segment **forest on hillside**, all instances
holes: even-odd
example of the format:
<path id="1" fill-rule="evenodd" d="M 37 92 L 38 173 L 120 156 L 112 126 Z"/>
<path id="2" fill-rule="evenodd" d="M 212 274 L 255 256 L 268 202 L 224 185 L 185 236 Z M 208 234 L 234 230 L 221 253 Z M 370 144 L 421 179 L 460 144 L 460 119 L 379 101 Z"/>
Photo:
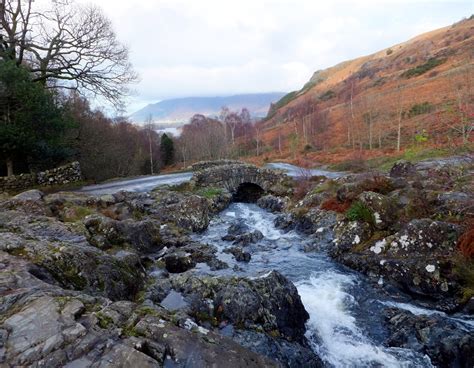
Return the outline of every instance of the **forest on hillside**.
<path id="1" fill-rule="evenodd" d="M 121 44 L 113 30 L 110 21 L 98 7 L 91 5 L 79 5 L 71 1 L 50 3 L 50 8 L 43 8 L 33 0 L 25 1 L 1 1 L 0 6 L 0 130 L 0 175 L 10 175 L 50 168 L 72 160 L 80 160 L 85 179 L 98 181 L 113 177 L 144 174 L 156 171 L 163 165 L 160 148 L 160 138 L 154 131 L 140 128 L 129 123 L 125 117 L 111 118 L 99 109 L 91 107 L 90 100 L 100 101 L 121 111 L 122 102 L 129 92 L 128 86 L 138 79 L 130 63 L 127 48 Z"/>

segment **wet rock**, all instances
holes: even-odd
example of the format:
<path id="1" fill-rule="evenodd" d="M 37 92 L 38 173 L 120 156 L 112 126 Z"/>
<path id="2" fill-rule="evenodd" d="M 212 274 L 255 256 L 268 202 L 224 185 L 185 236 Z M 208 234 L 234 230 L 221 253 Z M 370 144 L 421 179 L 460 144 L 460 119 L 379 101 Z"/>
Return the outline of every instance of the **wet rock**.
<path id="1" fill-rule="evenodd" d="M 258 206 L 271 212 L 280 212 L 286 207 L 288 200 L 280 197 L 278 197 L 271 195 L 267 195 L 262 197 L 256 202 Z"/>
<path id="2" fill-rule="evenodd" d="M 327 228 L 331 229 L 335 226 L 337 222 L 336 215 L 334 212 L 321 210 L 317 208 L 312 208 L 305 212 L 299 213 L 293 215 L 293 221 L 295 222 L 295 226 L 296 230 L 309 235 L 314 234 L 318 232 L 320 228 Z"/>
<path id="3" fill-rule="evenodd" d="M 161 346 L 165 347 L 164 352 L 173 352 L 167 356 L 164 353 L 164 366 L 181 367 L 227 367 L 232 368 L 247 367 L 252 368 L 265 367 L 276 367 L 280 366 L 276 361 L 255 353 L 246 349 L 230 339 L 213 332 L 198 325 L 188 318 L 185 328 L 180 328 L 162 319 L 152 316 L 147 316 L 134 325 L 134 330 L 148 341 L 152 341 L 151 347 L 156 346 Z"/>
<path id="4" fill-rule="evenodd" d="M 247 329 L 261 328 L 268 333 L 276 334 L 291 341 L 304 342 L 305 323 L 309 316 L 302 303 L 295 286 L 278 272 L 274 271 L 254 278 L 230 278 L 190 275 L 186 274 L 173 276 L 168 280 L 159 281 L 154 286 L 153 297 L 166 295 L 172 290 L 179 292 L 190 301 L 189 312 L 200 320 L 214 320 L 218 322 L 226 322 Z"/>
<path id="5" fill-rule="evenodd" d="M 251 258 L 251 254 L 242 250 L 242 248 L 238 247 L 231 247 L 226 249 L 225 248 L 224 252 L 229 253 L 233 255 L 237 261 L 242 262 L 249 262 Z"/>
<path id="6" fill-rule="evenodd" d="M 248 245 L 254 243 L 256 243 L 264 238 L 263 234 L 258 230 L 250 231 L 250 228 L 242 222 L 238 223 L 230 226 L 226 235 L 222 237 L 222 240 L 229 241 L 233 241 L 234 244 L 243 245 Z"/>
<path id="7" fill-rule="evenodd" d="M 274 224 L 277 229 L 285 230 L 288 231 L 292 230 L 296 226 L 295 221 L 292 215 L 290 214 L 284 214 L 277 216 L 274 221 Z"/>
<path id="8" fill-rule="evenodd" d="M 164 257 L 164 261 L 166 266 L 167 271 L 171 273 L 181 273 L 195 267 L 196 264 L 189 254 L 182 251 L 177 251 L 173 253 L 168 254 Z"/>
<path id="9" fill-rule="evenodd" d="M 253 331 L 242 331 L 238 330 L 231 337 L 241 345 L 257 353 L 268 357 L 282 363 L 285 367 L 304 368 L 317 368 L 324 367 L 324 365 L 320 358 L 308 347 L 299 344 L 291 343 L 284 339 L 278 339 L 272 338 L 265 334 Z"/>
<path id="10" fill-rule="evenodd" d="M 414 315 L 407 311 L 403 311 L 396 309 L 387 309 L 385 312 L 390 335 L 386 342 L 388 346 L 393 347 L 408 348 L 428 355 L 435 366 L 444 367 L 472 367 L 474 364 L 474 333 L 466 331 L 457 324 L 445 318 L 434 315 L 429 316 L 425 315 Z"/>

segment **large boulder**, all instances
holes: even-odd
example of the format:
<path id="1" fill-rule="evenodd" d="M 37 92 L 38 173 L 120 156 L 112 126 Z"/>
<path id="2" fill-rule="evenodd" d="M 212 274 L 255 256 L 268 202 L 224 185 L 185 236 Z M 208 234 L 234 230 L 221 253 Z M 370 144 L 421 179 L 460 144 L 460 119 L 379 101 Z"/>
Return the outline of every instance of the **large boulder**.
<path id="1" fill-rule="evenodd" d="M 149 216 L 158 220 L 163 223 L 172 223 L 184 229 L 192 231 L 203 231 L 208 227 L 210 219 L 210 201 L 203 197 L 187 193 L 182 193 L 165 190 L 158 190 L 151 194 L 152 201 L 142 208 L 144 213 Z"/>
<path id="2" fill-rule="evenodd" d="M 376 229 L 381 230 L 388 228 L 391 225 L 397 220 L 397 209 L 394 201 L 390 198 L 381 194 L 373 192 L 364 192 L 359 195 L 358 200 L 367 208 L 372 212 L 374 218 L 373 223 Z"/>
<path id="3" fill-rule="evenodd" d="M 284 210 L 288 203 L 288 199 L 287 198 L 283 198 L 271 195 L 267 195 L 262 197 L 256 202 L 258 206 L 271 212 L 281 212 Z"/>
<path id="4" fill-rule="evenodd" d="M 390 171 L 390 176 L 393 177 L 408 177 L 416 175 L 417 171 L 415 165 L 408 161 L 402 160 L 400 160 L 394 164 Z"/>
<path id="5" fill-rule="evenodd" d="M 84 219 L 84 224 L 87 230 L 87 237 L 89 242 L 100 249 L 107 249 L 115 246 L 122 247 L 130 247 L 135 249 L 140 252 L 156 252 L 163 248 L 160 235 L 161 224 L 155 220 L 147 219 L 140 221 L 128 220 L 118 221 L 102 216 L 91 216 Z"/>
<path id="6" fill-rule="evenodd" d="M 434 307 L 444 310 L 454 310 L 459 308 L 459 294 L 461 290 L 457 276 L 453 273 L 456 250 L 456 242 L 460 232 L 460 227 L 456 225 L 427 219 L 420 219 L 411 221 L 395 234 L 365 242 L 364 246 L 357 249 L 350 247 L 332 255 L 345 264 L 377 279 L 395 284 L 409 293 L 426 301 L 431 300 Z"/>
<path id="7" fill-rule="evenodd" d="M 389 336 L 385 343 L 391 347 L 406 348 L 420 352 L 429 356 L 431 361 L 435 366 L 442 367 L 470 367 L 474 366 L 474 332 L 469 332 L 464 328 L 460 328 L 459 324 L 440 315 L 415 315 L 407 311 L 392 308 L 385 310 L 386 322 L 389 332 Z"/>
<path id="8" fill-rule="evenodd" d="M 218 324 L 230 323 L 237 327 L 245 329 L 261 329 L 274 336 L 280 336 L 290 341 L 304 342 L 305 323 L 309 317 L 302 303 L 295 286 L 275 270 L 264 275 L 253 278 L 246 278 L 230 277 L 232 278 L 203 276 L 185 274 L 174 276 L 158 282 L 152 287 L 151 298 L 159 302 L 172 290 L 181 293 L 189 302 L 189 312 L 201 321 L 214 321 Z"/>

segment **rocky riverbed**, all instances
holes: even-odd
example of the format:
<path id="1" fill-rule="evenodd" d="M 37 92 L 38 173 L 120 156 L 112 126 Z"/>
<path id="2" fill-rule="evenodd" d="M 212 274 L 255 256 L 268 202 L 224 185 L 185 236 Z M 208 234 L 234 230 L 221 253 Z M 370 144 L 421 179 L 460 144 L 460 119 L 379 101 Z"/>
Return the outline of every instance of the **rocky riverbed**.
<path id="1" fill-rule="evenodd" d="M 88 367 L 223 367 L 320 367 L 381 366 L 404 367 L 473 367 L 474 333 L 472 281 L 461 270 L 472 270 L 472 262 L 458 252 L 458 240 L 468 229 L 468 220 L 472 215 L 472 159 L 445 163 L 436 163 L 419 166 L 399 162 L 388 175 L 370 173 L 333 178 L 313 177 L 303 198 L 294 197 L 300 183 L 273 172 L 231 162 L 224 166 L 204 165 L 191 182 L 143 193 L 119 192 L 97 196 L 66 192 L 47 195 L 35 190 L 0 200 L 0 364 L 7 366 Z M 258 205 L 232 202 L 260 197 Z"/>

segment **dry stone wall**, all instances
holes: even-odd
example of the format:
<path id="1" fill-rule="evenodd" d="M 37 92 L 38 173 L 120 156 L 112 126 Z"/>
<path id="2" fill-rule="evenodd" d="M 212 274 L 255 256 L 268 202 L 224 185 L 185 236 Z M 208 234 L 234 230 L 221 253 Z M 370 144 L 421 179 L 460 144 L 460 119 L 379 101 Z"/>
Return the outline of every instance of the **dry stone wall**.
<path id="1" fill-rule="evenodd" d="M 72 163 L 46 171 L 37 173 L 26 174 L 22 174 L 6 177 L 0 177 L 0 192 L 14 193 L 31 188 L 37 185 L 43 186 L 50 185 L 62 185 L 82 180 L 82 175 L 79 162 L 72 162 Z"/>

